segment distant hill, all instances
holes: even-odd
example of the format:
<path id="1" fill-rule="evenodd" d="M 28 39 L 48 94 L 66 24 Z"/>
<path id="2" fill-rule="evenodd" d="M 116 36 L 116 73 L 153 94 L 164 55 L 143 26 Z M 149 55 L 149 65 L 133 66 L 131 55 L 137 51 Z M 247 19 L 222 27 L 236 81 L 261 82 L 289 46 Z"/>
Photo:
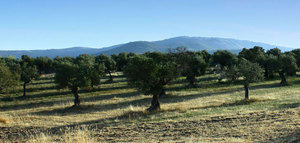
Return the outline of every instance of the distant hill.
<path id="1" fill-rule="evenodd" d="M 169 49 L 173 49 L 182 46 L 186 47 L 188 50 L 195 51 L 202 50 L 206 50 L 211 53 L 212 53 L 218 50 L 228 50 L 232 52 L 236 53 L 240 51 L 244 48 L 251 48 L 255 46 L 260 46 L 267 50 L 270 49 L 275 48 L 275 47 L 279 48 L 283 51 L 288 51 L 293 49 L 291 48 L 285 47 L 272 45 L 264 43 L 258 42 L 254 42 L 246 40 L 241 40 L 226 38 L 204 37 L 191 37 L 183 36 L 181 37 L 177 37 L 163 40 L 159 41 L 148 42 L 146 41 L 139 41 L 127 43 L 109 50 L 105 50 L 98 53 L 100 54 L 101 53 L 109 55 L 124 52 L 144 53 L 148 51 L 153 51 L 168 52 Z"/>
<path id="2" fill-rule="evenodd" d="M 260 46 L 267 50 L 273 48 L 278 47 L 283 51 L 287 51 L 292 50 L 292 48 L 277 46 L 259 42 L 254 42 L 246 40 L 240 40 L 227 38 L 205 37 L 191 37 L 183 36 L 181 37 L 177 37 L 163 40 L 159 41 L 138 41 L 121 44 L 103 48 L 95 48 L 79 47 L 75 47 L 63 49 L 36 50 L 0 50 L 0 56 L 7 57 L 5 56 L 11 55 L 16 57 L 20 57 L 23 55 L 28 55 L 32 57 L 43 56 L 54 57 L 59 56 L 63 57 L 64 56 L 70 56 L 75 57 L 81 54 L 86 54 L 97 55 L 102 53 L 107 55 L 116 54 L 123 52 L 144 53 L 148 51 L 153 52 L 153 51 L 168 52 L 169 49 L 174 49 L 174 48 L 183 46 L 192 51 L 205 50 L 211 53 L 218 50 L 228 50 L 232 52 L 237 53 L 244 48 L 251 48 L 255 46 Z"/>
<path id="3" fill-rule="evenodd" d="M 94 48 L 80 47 L 71 47 L 73 48 L 59 49 L 39 50 L 18 50 L 12 51 L 8 50 L 4 51 L 0 51 L 0 55 L 4 57 L 9 56 L 9 55 L 14 56 L 18 58 L 22 56 L 23 55 L 28 55 L 32 57 L 36 57 L 40 56 L 44 57 L 46 56 L 54 58 L 54 57 L 58 56 L 62 57 L 67 56 L 75 57 L 81 54 L 94 54 L 99 52 L 99 49 Z"/>

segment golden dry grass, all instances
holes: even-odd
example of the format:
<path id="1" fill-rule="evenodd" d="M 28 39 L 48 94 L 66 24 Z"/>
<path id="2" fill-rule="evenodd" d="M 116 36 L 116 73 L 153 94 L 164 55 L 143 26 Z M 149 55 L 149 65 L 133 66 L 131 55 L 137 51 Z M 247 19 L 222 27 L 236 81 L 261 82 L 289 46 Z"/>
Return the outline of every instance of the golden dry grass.
<path id="1" fill-rule="evenodd" d="M 28 98 L 20 98 L 21 92 L 20 86 L 13 92 L 0 96 L 0 137 L 3 142 L 103 142 L 221 142 L 280 142 L 299 141 L 300 115 L 300 76 L 287 79 L 292 84 L 289 86 L 279 86 L 279 80 L 274 80 L 251 84 L 250 93 L 250 100 L 247 101 L 243 100 L 243 90 L 241 85 L 227 84 L 219 84 L 215 78 L 211 75 L 207 75 L 199 78 L 199 88 L 185 88 L 185 83 L 179 79 L 167 87 L 167 95 L 161 99 L 162 110 L 150 113 L 145 111 L 151 102 L 151 97 L 140 93 L 133 89 L 128 87 L 124 77 L 119 73 L 114 82 L 103 84 L 90 91 L 81 90 L 80 95 L 83 105 L 79 108 L 72 108 L 73 101 L 73 97 L 68 90 L 56 90 L 52 79 L 53 75 L 45 75 L 28 86 Z"/>

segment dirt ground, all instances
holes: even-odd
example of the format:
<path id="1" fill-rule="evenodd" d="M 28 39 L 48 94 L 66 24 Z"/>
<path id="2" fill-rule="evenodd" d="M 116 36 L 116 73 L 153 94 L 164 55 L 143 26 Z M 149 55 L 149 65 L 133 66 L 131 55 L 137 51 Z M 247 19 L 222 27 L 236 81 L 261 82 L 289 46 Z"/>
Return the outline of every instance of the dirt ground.
<path id="1" fill-rule="evenodd" d="M 63 131 L 67 128 L 79 128 L 86 126 L 91 132 L 93 137 L 100 142 L 296 142 L 300 142 L 300 108 L 298 108 L 276 111 L 265 112 L 267 111 L 244 113 L 240 113 L 235 115 L 221 116 L 217 116 L 195 120 L 170 121 L 162 122 L 141 122 L 137 123 L 129 122 L 115 122 L 106 124 L 100 121 L 87 122 L 80 125 L 73 125 L 50 128 L 46 128 L 32 127 L 28 128 L 16 127 L 0 127 L 0 138 L 12 141 L 20 141 L 20 138 L 27 138 L 31 135 L 41 132 L 46 132 L 53 135 L 58 135 L 63 134 Z"/>

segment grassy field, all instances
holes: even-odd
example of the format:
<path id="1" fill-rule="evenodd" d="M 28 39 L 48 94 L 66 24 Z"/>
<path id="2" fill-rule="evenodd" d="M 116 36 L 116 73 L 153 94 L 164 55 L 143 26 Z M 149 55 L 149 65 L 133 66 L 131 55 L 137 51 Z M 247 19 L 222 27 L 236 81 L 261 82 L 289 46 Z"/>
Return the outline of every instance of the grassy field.
<path id="1" fill-rule="evenodd" d="M 300 76 L 288 78 L 289 86 L 279 86 L 281 80 L 277 79 L 250 84 L 250 100 L 245 103 L 243 86 L 238 84 L 218 83 L 216 78 L 212 75 L 207 75 L 198 78 L 199 88 L 187 88 L 183 78 L 178 79 L 167 87 L 167 95 L 160 99 L 162 110 L 152 113 L 145 112 L 146 108 L 150 106 L 151 96 L 144 95 L 134 89 L 127 86 L 126 80 L 121 73 L 117 73 L 113 83 L 105 83 L 105 78 L 100 86 L 90 89 L 82 89 L 79 94 L 83 105 L 79 108 L 73 108 L 73 95 L 67 90 L 57 90 L 53 81 L 53 75 L 44 75 L 39 79 L 28 85 L 28 93 L 26 98 L 21 98 L 22 92 L 21 85 L 8 94 L 0 95 L 0 142 L 7 142 L 123 142 L 300 142 Z"/>

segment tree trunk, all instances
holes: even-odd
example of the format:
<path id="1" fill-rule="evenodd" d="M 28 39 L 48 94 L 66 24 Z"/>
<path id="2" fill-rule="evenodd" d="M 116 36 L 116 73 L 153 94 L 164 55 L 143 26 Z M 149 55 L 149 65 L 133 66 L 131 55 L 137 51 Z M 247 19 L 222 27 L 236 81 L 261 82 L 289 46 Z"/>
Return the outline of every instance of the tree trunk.
<path id="1" fill-rule="evenodd" d="M 24 82 L 23 87 L 23 97 L 26 97 L 26 84 L 28 83 Z"/>
<path id="2" fill-rule="evenodd" d="M 249 85 L 247 84 L 244 85 L 245 93 L 245 99 L 248 100 L 249 98 Z"/>
<path id="3" fill-rule="evenodd" d="M 112 82 L 113 80 L 113 78 L 111 72 L 109 72 L 109 81 Z"/>
<path id="4" fill-rule="evenodd" d="M 196 80 L 195 76 L 187 76 L 186 78 L 189 82 L 189 86 L 195 88 L 196 88 L 195 82 Z"/>
<path id="5" fill-rule="evenodd" d="M 74 99 L 75 97 L 74 102 L 74 106 L 80 106 L 80 101 L 78 93 L 78 87 L 76 87 L 72 89 L 72 93 L 74 94 Z"/>
<path id="6" fill-rule="evenodd" d="M 264 75 L 265 79 L 269 79 L 270 78 L 269 73 L 269 71 L 266 66 L 265 69 Z"/>
<path id="7" fill-rule="evenodd" d="M 166 95 L 165 89 L 162 89 L 161 93 L 159 94 L 159 98 L 164 97 L 162 96 Z"/>
<path id="8" fill-rule="evenodd" d="M 155 95 L 154 94 L 151 102 L 151 106 L 147 109 L 147 111 L 151 111 L 149 112 L 154 111 L 155 111 L 160 109 L 159 96 L 160 95 L 156 94 Z"/>
<path id="9" fill-rule="evenodd" d="M 287 85 L 287 82 L 285 77 L 284 72 L 279 72 L 280 77 L 281 79 L 281 83 L 279 84 L 283 85 Z"/>

